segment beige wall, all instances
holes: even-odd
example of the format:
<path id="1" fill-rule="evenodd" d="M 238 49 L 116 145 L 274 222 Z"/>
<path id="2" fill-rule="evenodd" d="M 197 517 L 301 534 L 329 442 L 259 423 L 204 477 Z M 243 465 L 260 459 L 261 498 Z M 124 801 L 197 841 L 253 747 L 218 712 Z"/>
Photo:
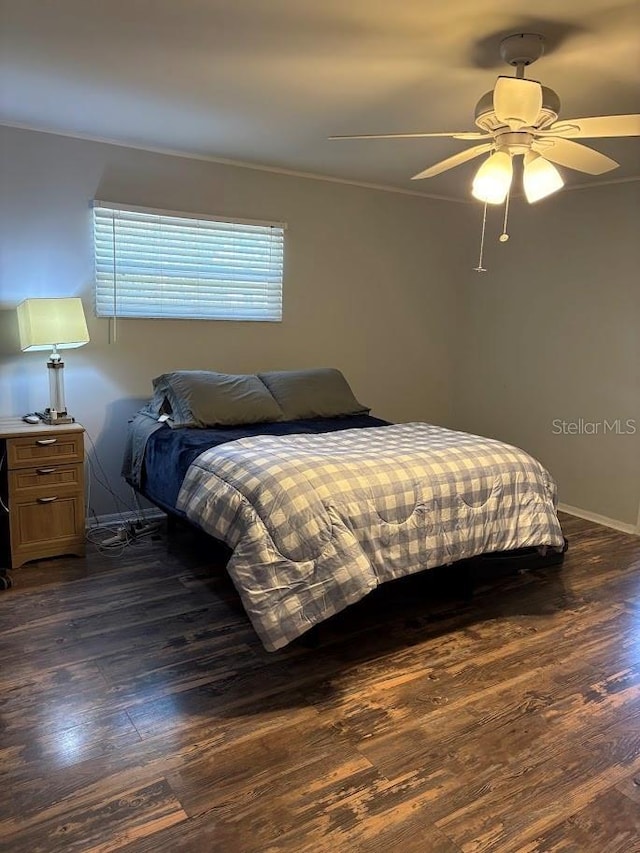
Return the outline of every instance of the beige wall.
<path id="1" fill-rule="evenodd" d="M 640 183 L 627 183 L 562 193 L 535 206 L 513 205 L 510 242 L 496 244 L 497 223 L 493 222 L 485 274 L 465 277 L 461 302 L 464 308 L 458 340 L 455 421 L 463 429 L 490 435 L 524 447 L 547 465 L 558 481 L 561 502 L 633 526 L 637 524 L 640 501 Z M 635 419 L 636 434 L 617 435 L 606 427 L 604 421 Z M 563 427 L 554 420 L 577 422 L 579 434 L 554 434 Z M 600 423 L 599 434 L 588 434 L 592 423 Z"/>
<path id="2" fill-rule="evenodd" d="M 127 420 L 149 394 L 152 377 L 169 368 L 207 367 L 232 372 L 332 364 L 344 370 L 358 396 L 380 416 L 395 420 L 422 419 L 500 438 L 523 447 L 541 459 L 558 479 L 561 502 L 634 526 L 640 502 L 640 306 L 638 228 L 638 184 L 623 184 L 562 193 L 535 206 L 513 203 L 509 244 L 497 244 L 501 211 L 491 212 L 484 274 L 474 273 L 481 217 L 478 207 L 157 154 L 0 126 L 0 414 L 20 414 L 45 405 L 49 394 L 43 355 L 19 353 L 14 305 L 26 297 L 82 294 L 89 319 L 91 344 L 66 356 L 68 408 L 87 426 L 113 488 L 129 501 L 118 474 Z M 120 321 L 118 344 L 108 343 L 108 323 L 92 316 L 90 202 L 93 197 L 166 208 L 287 221 L 284 322 L 277 324 L 183 321 Z M 554 435 L 554 420 L 578 422 L 601 424 L 599 435 Z M 632 418 L 639 424 L 635 435 L 603 434 L 604 422 Z M 98 515 L 115 511 L 114 502 L 95 481 L 91 505 Z"/>
<path id="3" fill-rule="evenodd" d="M 0 126 L 0 413 L 16 415 L 45 406 L 49 397 L 44 354 L 21 354 L 18 349 L 15 305 L 25 297 L 83 295 L 91 337 L 90 345 L 66 354 L 67 408 L 87 427 L 112 486 L 127 500 L 130 494 L 120 481 L 119 470 L 127 419 L 149 395 L 152 377 L 168 369 L 205 367 L 233 373 L 330 364 L 344 370 L 358 396 L 380 416 L 395 420 L 422 419 L 447 424 L 452 414 L 453 365 L 452 348 L 458 315 L 456 283 L 469 263 L 451 239 L 471 211 L 468 206 L 146 152 Z M 90 200 L 96 198 L 172 209 L 287 221 L 283 323 L 277 324 L 190 321 L 120 320 L 116 345 L 108 343 L 108 321 L 92 317 L 92 268 Z M 98 515 L 115 512 L 114 503 L 101 486 L 94 481 L 91 504 Z"/>

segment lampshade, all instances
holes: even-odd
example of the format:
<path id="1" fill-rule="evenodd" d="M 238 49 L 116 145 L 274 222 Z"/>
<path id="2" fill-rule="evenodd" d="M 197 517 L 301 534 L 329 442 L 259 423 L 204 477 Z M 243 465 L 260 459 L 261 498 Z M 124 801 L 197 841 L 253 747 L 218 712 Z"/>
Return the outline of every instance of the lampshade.
<path id="1" fill-rule="evenodd" d="M 472 195 L 481 201 L 491 204 L 502 204 L 505 200 L 511 184 L 513 172 L 512 160 L 510 155 L 502 150 L 491 155 L 478 170 L 475 176 L 472 187 Z"/>
<path id="2" fill-rule="evenodd" d="M 89 342 L 89 337 L 81 299 L 76 297 L 70 298 L 47 298 L 25 299 L 17 308 L 21 351 L 40 351 L 49 350 L 54 346 L 60 349 L 78 348 Z"/>
<path id="3" fill-rule="evenodd" d="M 525 194 L 528 202 L 533 203 L 561 189 L 564 184 L 563 178 L 553 164 L 534 152 L 528 152 L 524 159 L 524 168 L 523 181 Z"/>

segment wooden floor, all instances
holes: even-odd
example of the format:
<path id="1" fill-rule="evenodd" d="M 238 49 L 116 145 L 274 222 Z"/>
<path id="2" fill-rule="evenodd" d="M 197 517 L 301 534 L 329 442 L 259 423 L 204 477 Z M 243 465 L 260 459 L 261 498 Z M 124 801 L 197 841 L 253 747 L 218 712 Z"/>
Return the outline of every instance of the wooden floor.
<path id="1" fill-rule="evenodd" d="M 102 556 L 44 561 L 13 572 L 15 588 L 0 595 L 0 848 L 15 853 L 63 851 L 179 851 L 239 853 L 350 851 L 418 853 L 508 853 L 627 853 L 640 850 L 640 539 L 565 516 L 561 521 L 571 544 L 563 567 L 497 577 L 488 568 L 474 599 L 465 602 L 432 578 L 419 576 L 381 589 L 307 638 L 274 655 L 262 650 L 216 554 L 205 541 L 185 531 L 128 549 L 119 560 Z"/>

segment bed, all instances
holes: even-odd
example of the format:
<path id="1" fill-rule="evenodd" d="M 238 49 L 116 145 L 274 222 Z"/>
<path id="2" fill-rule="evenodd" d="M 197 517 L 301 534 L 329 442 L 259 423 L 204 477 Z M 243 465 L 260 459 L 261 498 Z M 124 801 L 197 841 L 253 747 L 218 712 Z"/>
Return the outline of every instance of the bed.
<path id="1" fill-rule="evenodd" d="M 274 652 L 387 581 L 437 566 L 450 566 L 479 555 L 534 549 L 562 551 L 565 543 L 556 513 L 556 486 L 546 469 L 524 451 L 501 442 L 424 423 L 392 424 L 374 417 L 357 401 L 341 373 L 329 370 L 290 371 L 239 377 L 205 371 L 179 371 L 154 379 L 154 400 L 131 421 L 123 474 L 131 485 L 165 511 L 179 515 L 232 549 L 227 568 L 252 623 L 266 649 Z"/>

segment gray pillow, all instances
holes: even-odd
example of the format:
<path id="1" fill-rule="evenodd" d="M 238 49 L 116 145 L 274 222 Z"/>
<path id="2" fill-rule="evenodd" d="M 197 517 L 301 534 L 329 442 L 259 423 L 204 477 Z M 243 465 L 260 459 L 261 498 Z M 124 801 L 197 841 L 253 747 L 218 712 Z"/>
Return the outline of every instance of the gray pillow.
<path id="1" fill-rule="evenodd" d="M 170 427 L 191 427 L 224 426 L 283 420 L 283 413 L 275 399 L 256 375 L 232 375 L 213 372 L 212 371 L 176 371 L 164 374 L 153 380 L 155 396 L 164 395 L 171 410 Z"/>
<path id="2" fill-rule="evenodd" d="M 294 371 L 278 371 L 258 374 L 282 409 L 285 420 L 293 420 L 318 417 L 335 417 L 349 415 L 366 414 L 371 410 L 357 401 L 346 379 L 339 370 L 331 368 L 319 368 Z"/>

